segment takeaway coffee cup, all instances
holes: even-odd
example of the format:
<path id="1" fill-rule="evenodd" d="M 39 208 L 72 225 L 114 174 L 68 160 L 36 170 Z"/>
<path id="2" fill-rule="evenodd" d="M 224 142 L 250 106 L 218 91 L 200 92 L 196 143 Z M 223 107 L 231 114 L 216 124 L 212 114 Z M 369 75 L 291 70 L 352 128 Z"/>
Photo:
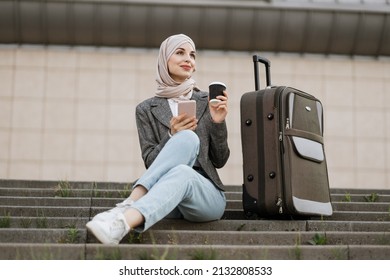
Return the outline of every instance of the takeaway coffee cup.
<path id="1" fill-rule="evenodd" d="M 215 81 L 209 84 L 209 97 L 210 103 L 215 104 L 219 102 L 220 102 L 220 100 L 216 98 L 218 95 L 223 95 L 223 91 L 226 90 L 226 86 L 224 83 Z"/>

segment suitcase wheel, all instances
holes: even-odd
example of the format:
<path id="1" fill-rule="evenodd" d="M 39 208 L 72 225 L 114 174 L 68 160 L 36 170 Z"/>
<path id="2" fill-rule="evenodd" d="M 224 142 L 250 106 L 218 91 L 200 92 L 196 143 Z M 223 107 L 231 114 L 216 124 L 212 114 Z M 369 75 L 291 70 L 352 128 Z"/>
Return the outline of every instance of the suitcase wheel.
<path id="1" fill-rule="evenodd" d="M 254 215 L 254 213 L 250 211 L 244 211 L 245 218 L 247 219 L 251 219 Z"/>

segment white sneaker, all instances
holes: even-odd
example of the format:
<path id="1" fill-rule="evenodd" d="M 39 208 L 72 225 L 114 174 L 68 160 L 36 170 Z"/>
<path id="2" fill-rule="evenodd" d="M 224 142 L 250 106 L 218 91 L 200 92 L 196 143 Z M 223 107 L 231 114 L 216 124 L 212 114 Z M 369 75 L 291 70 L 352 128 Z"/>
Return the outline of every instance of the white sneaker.
<path id="1" fill-rule="evenodd" d="M 127 208 L 131 206 L 134 201 L 128 198 L 129 199 L 127 199 L 120 203 L 116 204 L 116 207 L 101 213 L 97 214 L 93 219 L 93 220 L 100 221 L 112 220 L 115 219 L 118 214 L 121 213 L 123 214 Z"/>
<path id="2" fill-rule="evenodd" d="M 130 228 L 126 222 L 125 217 L 122 213 L 118 213 L 116 217 L 112 220 L 104 220 L 106 221 L 98 220 L 92 220 L 86 224 L 87 229 L 103 244 L 118 244 L 123 238 L 130 230 Z"/>

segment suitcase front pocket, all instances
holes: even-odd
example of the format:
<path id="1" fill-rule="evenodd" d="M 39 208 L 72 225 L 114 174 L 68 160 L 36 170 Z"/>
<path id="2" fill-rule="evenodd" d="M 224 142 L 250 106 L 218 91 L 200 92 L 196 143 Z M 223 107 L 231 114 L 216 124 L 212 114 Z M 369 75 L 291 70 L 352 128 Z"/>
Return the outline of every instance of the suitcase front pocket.
<path id="1" fill-rule="evenodd" d="M 323 149 L 323 145 L 321 143 L 300 137 L 292 136 L 292 141 L 296 150 L 297 154 L 303 158 L 317 162 L 322 162 L 325 158 Z"/>
<path id="2" fill-rule="evenodd" d="M 329 184 L 326 163 L 325 155 L 322 144 L 315 141 L 290 135 L 286 140 L 285 163 L 285 175 L 289 178 L 284 181 L 287 182 L 285 191 L 288 198 L 286 202 L 290 210 L 296 213 L 314 215 L 323 215 L 328 216 L 332 214 L 332 208 L 329 195 Z"/>
<path id="3" fill-rule="evenodd" d="M 319 100 L 312 96 L 298 91 L 291 91 L 286 96 L 287 106 L 285 106 L 281 118 L 285 123 L 281 128 L 281 132 L 284 136 L 282 142 L 284 179 L 285 203 L 290 212 L 305 215 L 332 215 L 332 208 L 329 193 L 329 184 L 323 138 L 323 110 L 322 105 Z"/>

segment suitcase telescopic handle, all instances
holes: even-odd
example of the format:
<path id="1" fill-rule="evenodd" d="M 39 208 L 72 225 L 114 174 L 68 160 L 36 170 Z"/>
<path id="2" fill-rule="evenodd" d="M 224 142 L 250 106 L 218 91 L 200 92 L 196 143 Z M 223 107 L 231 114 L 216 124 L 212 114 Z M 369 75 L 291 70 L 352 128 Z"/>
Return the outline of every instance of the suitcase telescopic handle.
<path id="1" fill-rule="evenodd" d="M 266 86 L 271 86 L 270 67 L 270 61 L 267 59 L 263 57 L 257 55 L 253 55 L 254 68 L 255 82 L 255 89 L 256 91 L 259 90 L 260 86 L 259 81 L 259 73 L 258 64 L 259 62 L 264 64 L 265 65 L 266 79 Z"/>

